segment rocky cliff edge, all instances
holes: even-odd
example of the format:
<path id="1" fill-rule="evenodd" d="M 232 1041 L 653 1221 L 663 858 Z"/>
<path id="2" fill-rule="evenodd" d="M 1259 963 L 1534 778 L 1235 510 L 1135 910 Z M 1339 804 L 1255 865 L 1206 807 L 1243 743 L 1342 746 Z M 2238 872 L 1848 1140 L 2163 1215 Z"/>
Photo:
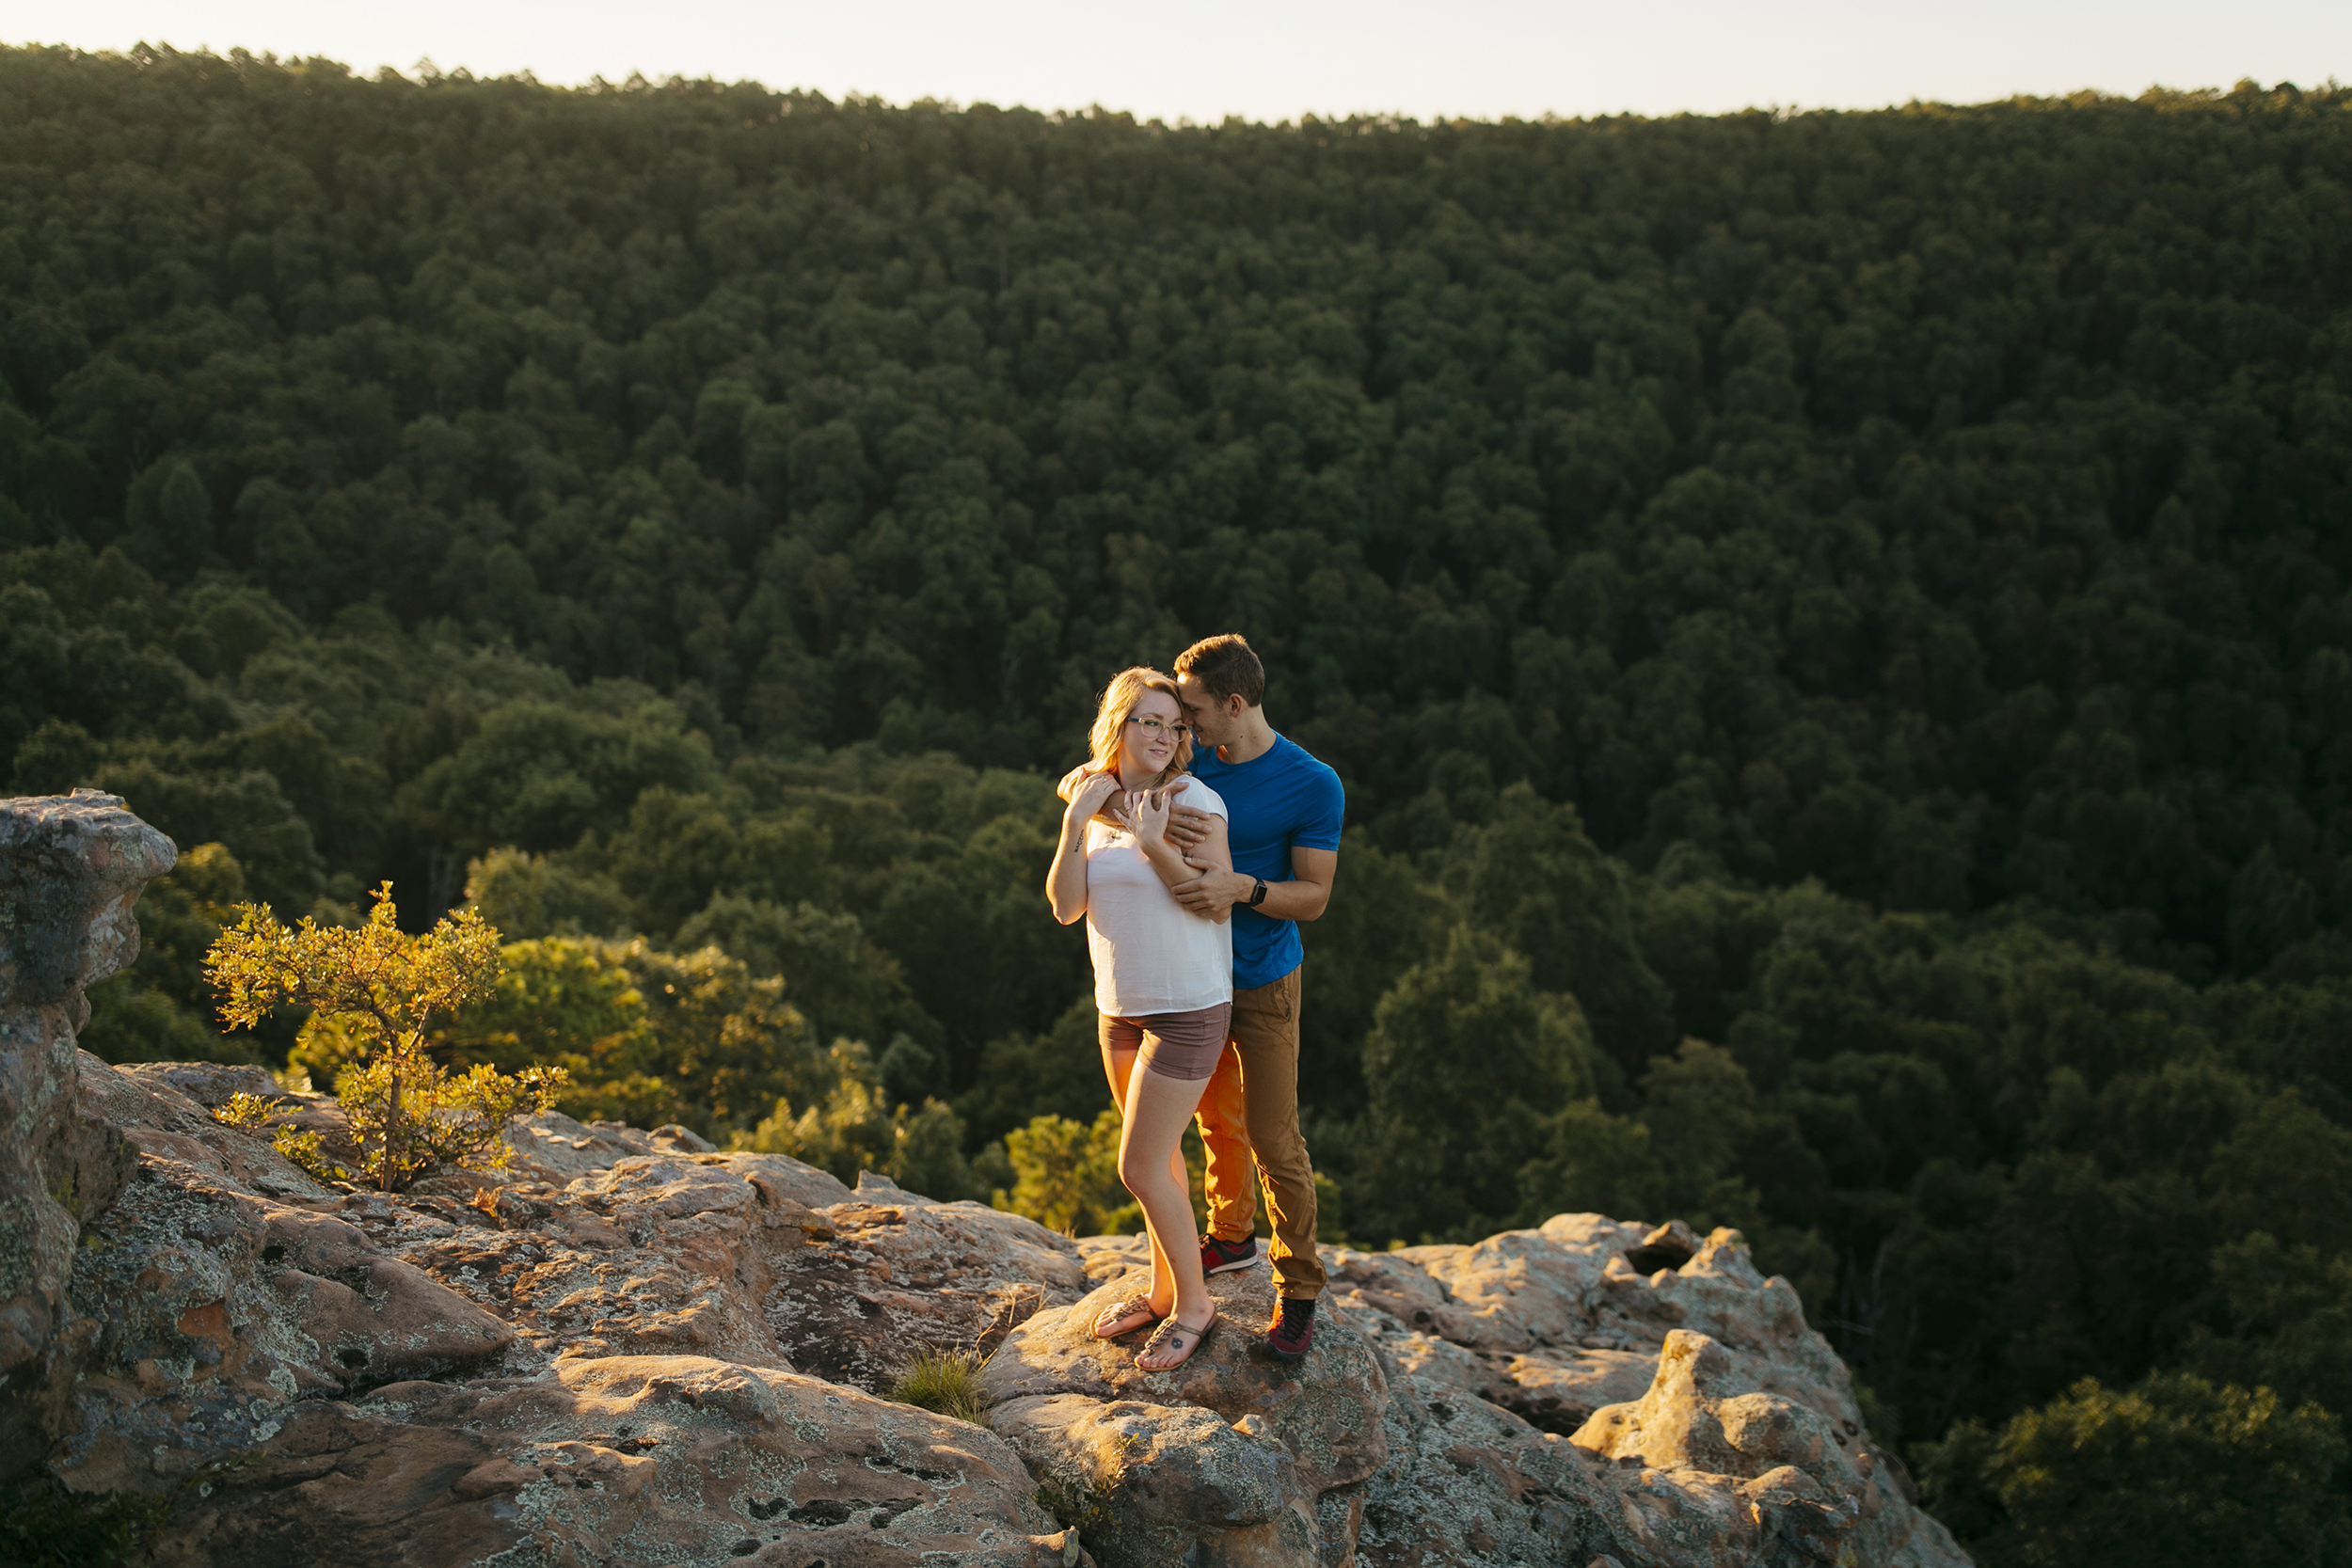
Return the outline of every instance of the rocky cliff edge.
<path id="1" fill-rule="evenodd" d="M 396 1196 L 325 1186 L 209 1112 L 236 1092 L 278 1093 L 261 1071 L 195 1063 L 111 1067 L 73 1047 L 85 987 L 135 956 L 137 888 L 171 865 L 171 846 L 107 797 L 0 801 L 0 1481 L 44 1474 L 75 1492 L 149 1494 L 163 1505 L 153 1560 L 184 1565 L 760 1563 L 793 1568 L 963 1564 L 1438 1565 L 1965 1564 L 1947 1531 L 1917 1509 L 1899 1462 L 1872 1443 L 1840 1363 L 1785 1280 L 1759 1275 L 1740 1236 L 1573 1214 L 1473 1243 L 1371 1254 L 1337 1249 L 1314 1352 L 1295 1369 L 1265 1361 L 1253 1340 L 1271 1306 L 1262 1272 L 1214 1280 L 1228 1327 L 1175 1373 L 1136 1373 L 1133 1344 L 1093 1341 L 1086 1324 L 1145 1264 L 1140 1238 L 1068 1238 L 974 1203 L 937 1203 L 867 1173 L 855 1189 L 790 1158 L 717 1151 L 685 1130 L 580 1124 L 552 1112 L 516 1125 L 512 1170 L 433 1177 Z M 882 1397 L 922 1349 L 983 1351 L 984 1426 Z M 337 1134 L 331 1101 L 281 1096 L 286 1117 Z"/>

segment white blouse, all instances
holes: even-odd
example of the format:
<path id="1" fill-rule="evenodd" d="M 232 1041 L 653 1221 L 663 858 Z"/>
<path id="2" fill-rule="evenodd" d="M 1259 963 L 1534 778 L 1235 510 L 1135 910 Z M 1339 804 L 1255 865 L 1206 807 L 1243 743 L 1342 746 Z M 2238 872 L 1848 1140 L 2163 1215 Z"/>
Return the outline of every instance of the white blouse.
<path id="1" fill-rule="evenodd" d="M 1096 1006 L 1104 1015 L 1129 1018 L 1193 1011 L 1231 1001 L 1232 993 L 1232 927 L 1185 911 L 1149 862 L 1131 832 L 1096 821 L 1089 823 L 1086 848 L 1089 947 L 1094 967 Z M 1178 798 L 1183 804 L 1221 816 L 1229 815 L 1220 797 L 1195 779 Z"/>

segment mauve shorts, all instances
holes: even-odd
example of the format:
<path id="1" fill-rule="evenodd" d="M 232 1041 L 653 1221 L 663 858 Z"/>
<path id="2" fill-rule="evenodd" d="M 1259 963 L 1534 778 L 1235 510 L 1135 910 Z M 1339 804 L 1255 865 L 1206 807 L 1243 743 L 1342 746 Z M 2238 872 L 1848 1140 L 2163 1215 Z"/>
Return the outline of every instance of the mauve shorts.
<path id="1" fill-rule="evenodd" d="M 1140 1064 L 1150 1071 L 1178 1080 L 1200 1081 L 1212 1077 L 1229 1041 L 1230 1002 L 1192 1011 L 1126 1018 L 1097 1014 L 1100 1044 L 1113 1052 L 1140 1051 Z"/>

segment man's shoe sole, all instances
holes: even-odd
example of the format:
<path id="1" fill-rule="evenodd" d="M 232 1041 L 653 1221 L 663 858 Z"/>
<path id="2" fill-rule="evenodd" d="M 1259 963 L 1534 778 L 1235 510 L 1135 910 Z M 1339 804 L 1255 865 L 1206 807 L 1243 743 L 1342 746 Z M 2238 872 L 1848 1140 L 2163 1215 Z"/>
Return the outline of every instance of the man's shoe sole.
<path id="1" fill-rule="evenodd" d="M 1254 1268 L 1265 1260 L 1267 1255 L 1262 1250 L 1256 1250 L 1248 1258 L 1220 1264 L 1205 1271 L 1207 1275 L 1214 1275 Z"/>
<path id="2" fill-rule="evenodd" d="M 1264 1341 L 1267 1354 L 1279 1362 L 1287 1364 L 1295 1364 L 1304 1360 L 1311 1349 L 1311 1340 L 1308 1349 L 1296 1352 L 1286 1352 L 1275 1345 L 1270 1337 Z"/>

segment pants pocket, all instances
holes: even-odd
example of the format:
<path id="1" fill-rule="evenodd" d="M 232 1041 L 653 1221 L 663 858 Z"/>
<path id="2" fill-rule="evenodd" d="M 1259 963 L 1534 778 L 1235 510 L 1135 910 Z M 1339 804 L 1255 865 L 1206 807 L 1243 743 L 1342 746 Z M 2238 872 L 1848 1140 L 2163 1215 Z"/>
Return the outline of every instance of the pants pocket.
<path id="1" fill-rule="evenodd" d="M 1235 992 L 1233 1009 L 1235 1015 L 1274 1023 L 1287 1023 L 1295 1016 L 1300 990 L 1298 974 L 1295 971 L 1292 974 L 1263 987 Z"/>

